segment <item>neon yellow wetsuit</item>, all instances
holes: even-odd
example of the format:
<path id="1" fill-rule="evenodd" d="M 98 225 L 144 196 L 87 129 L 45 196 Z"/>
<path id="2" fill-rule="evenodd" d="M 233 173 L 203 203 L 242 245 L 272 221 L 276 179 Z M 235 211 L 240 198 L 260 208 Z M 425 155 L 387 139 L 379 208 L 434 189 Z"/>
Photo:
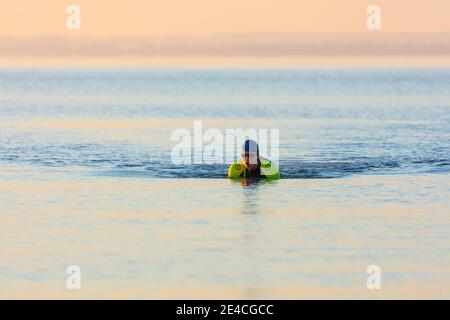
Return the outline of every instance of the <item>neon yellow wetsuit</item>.
<path id="1" fill-rule="evenodd" d="M 261 178 L 272 179 L 280 179 L 281 177 L 278 167 L 273 163 L 270 160 L 260 157 L 260 170 Z M 228 172 L 228 178 L 246 178 L 246 174 L 247 170 L 241 160 L 235 162 L 229 167 Z"/>

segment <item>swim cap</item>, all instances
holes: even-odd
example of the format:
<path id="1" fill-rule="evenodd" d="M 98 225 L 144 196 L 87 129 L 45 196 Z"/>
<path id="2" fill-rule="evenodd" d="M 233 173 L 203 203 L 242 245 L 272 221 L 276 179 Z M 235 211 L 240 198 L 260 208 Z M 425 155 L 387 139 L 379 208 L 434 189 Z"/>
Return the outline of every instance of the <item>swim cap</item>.
<path id="1" fill-rule="evenodd" d="M 242 147 L 242 151 L 247 152 L 253 152 L 259 155 L 259 148 L 258 143 L 253 140 L 249 139 L 244 142 Z"/>

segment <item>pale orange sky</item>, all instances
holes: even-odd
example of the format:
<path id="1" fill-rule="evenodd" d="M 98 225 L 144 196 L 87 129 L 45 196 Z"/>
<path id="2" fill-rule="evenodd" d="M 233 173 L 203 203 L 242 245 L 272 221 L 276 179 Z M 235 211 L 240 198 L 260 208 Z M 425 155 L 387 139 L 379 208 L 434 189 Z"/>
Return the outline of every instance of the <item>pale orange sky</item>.
<path id="1" fill-rule="evenodd" d="M 366 32 L 366 7 L 371 4 L 379 5 L 382 10 L 382 32 L 388 33 L 403 32 L 413 33 L 434 32 L 450 32 L 450 0 L 440 0 L 415 1 L 407 0 L 341 0 L 337 1 L 323 0 L 140 0 L 41 0 L 37 1 L 23 0 L 0 0 L 0 36 L 23 37 L 46 35 L 105 37 L 128 36 L 200 36 L 225 33 L 291 32 L 300 33 L 313 33 Z M 66 7 L 70 4 L 80 5 L 82 12 L 82 29 L 75 31 L 68 31 L 65 26 L 67 14 Z"/>

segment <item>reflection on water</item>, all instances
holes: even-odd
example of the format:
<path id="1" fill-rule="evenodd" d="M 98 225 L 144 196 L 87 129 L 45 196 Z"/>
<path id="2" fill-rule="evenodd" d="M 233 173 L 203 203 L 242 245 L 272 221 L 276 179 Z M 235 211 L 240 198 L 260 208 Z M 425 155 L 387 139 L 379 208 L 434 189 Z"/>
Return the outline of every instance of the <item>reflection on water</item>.
<path id="1" fill-rule="evenodd" d="M 256 214 L 260 213 L 260 205 L 261 205 L 259 197 L 259 188 L 261 183 L 263 183 L 261 179 L 247 179 L 243 178 L 240 183 L 243 186 L 242 191 L 242 214 Z"/>
<path id="2" fill-rule="evenodd" d="M 372 295 L 365 287 L 366 267 L 371 264 L 379 264 L 384 272 L 383 287 L 376 297 L 448 297 L 450 226 L 448 213 L 450 176 L 430 174 L 411 177 L 405 175 L 353 177 L 344 179 L 259 181 L 254 183 L 229 182 L 224 179 L 183 179 L 93 178 L 88 175 L 69 174 L 63 168 L 58 172 L 47 172 L 31 167 L 26 168 L 29 178 L 23 179 L 22 167 L 5 166 L 0 181 L 0 244 L 0 297 L 51 297 L 132 297 L 136 298 L 159 297 L 295 298 L 302 297 L 368 297 Z M 65 268 L 70 264 L 79 264 L 84 271 L 83 290 L 74 294 L 64 290 Z"/>
<path id="3" fill-rule="evenodd" d="M 278 180 L 257 179 L 247 178 L 242 178 L 238 179 L 233 179 L 229 181 L 232 183 L 239 183 L 242 187 L 242 214 L 257 214 L 261 212 L 260 207 L 261 205 L 259 189 L 263 186 L 269 186 L 274 187 L 278 182 Z M 269 198 L 265 200 L 270 200 Z"/>

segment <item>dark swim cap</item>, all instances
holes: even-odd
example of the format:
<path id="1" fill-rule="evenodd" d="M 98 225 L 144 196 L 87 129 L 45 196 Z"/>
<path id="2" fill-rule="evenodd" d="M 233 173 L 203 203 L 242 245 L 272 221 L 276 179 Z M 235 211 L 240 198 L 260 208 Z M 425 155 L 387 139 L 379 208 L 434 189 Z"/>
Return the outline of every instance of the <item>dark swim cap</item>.
<path id="1" fill-rule="evenodd" d="M 249 139 L 244 142 L 242 147 L 242 151 L 247 152 L 253 152 L 259 155 L 259 148 L 258 143 L 253 140 Z"/>

